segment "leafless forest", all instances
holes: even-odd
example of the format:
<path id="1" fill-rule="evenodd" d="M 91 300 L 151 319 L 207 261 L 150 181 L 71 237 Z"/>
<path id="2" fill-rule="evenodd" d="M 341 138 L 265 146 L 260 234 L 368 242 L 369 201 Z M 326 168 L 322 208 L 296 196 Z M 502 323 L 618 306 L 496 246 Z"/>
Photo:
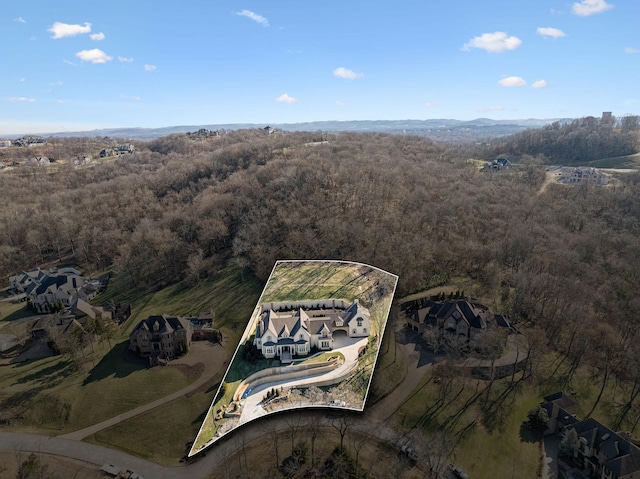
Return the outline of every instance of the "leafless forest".
<path id="1" fill-rule="evenodd" d="M 607 127 L 597 120 L 593 130 L 585 120 L 570 131 L 563 125 L 518 134 L 490 147 L 453 148 L 420 137 L 373 134 L 267 133 L 261 130 L 241 130 L 197 142 L 183 134 L 137 144 L 137 153 L 75 169 L 59 160 L 88 152 L 86 140 L 69 138 L 48 145 L 59 166 L 55 169 L 21 167 L 0 173 L 3 206 L 0 210 L 0 275 L 5 277 L 18 271 L 62 261 L 81 265 L 87 272 L 109 270 L 130 276 L 135 285 L 156 289 L 180 280 L 197 281 L 233 264 L 265 281 L 276 259 L 341 259 L 368 263 L 397 274 L 399 296 L 448 282 L 452 277 L 474 278 L 515 322 L 538 331 L 544 343 L 560 352 L 568 381 L 579 365 L 592 364 L 603 388 L 618 382 L 626 384 L 615 426 L 635 426 L 640 418 L 640 365 L 635 359 L 640 353 L 638 328 L 640 256 L 640 173 L 621 175 L 608 188 L 552 186 L 539 193 L 546 176 L 543 163 L 579 161 L 560 148 L 548 150 L 551 143 L 570 149 L 567 136 L 590 155 L 614 156 L 605 152 L 614 141 L 615 155 L 637 151 L 638 118 Z M 517 156 L 516 168 L 498 173 L 484 173 L 468 158 L 487 159 L 500 152 Z M 588 144 L 595 131 L 603 141 Z"/>

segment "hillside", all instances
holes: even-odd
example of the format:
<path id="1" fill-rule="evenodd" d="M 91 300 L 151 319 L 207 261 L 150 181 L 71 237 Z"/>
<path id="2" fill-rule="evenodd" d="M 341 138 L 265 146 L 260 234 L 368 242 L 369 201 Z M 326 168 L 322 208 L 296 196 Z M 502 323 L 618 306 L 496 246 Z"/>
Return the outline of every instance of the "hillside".
<path id="1" fill-rule="evenodd" d="M 319 131 L 330 132 L 373 132 L 397 134 L 409 134 L 428 137 L 435 140 L 453 143 L 473 141 L 479 139 L 508 135 L 531 128 L 538 128 L 559 120 L 553 119 L 493 120 L 485 118 L 479 118 L 474 120 L 466 121 L 447 119 L 413 120 L 343 121 L 322 121 L 299 123 L 286 123 L 270 124 L 271 127 L 290 132 L 298 131 L 315 132 Z M 235 130 L 264 128 L 265 124 L 242 123 L 244 124 L 219 124 L 171 126 L 159 128 L 109 128 L 89 131 L 57 132 L 42 134 L 49 137 L 115 137 L 133 140 L 151 140 L 173 134 L 192 132 L 204 128 L 210 130 Z"/>

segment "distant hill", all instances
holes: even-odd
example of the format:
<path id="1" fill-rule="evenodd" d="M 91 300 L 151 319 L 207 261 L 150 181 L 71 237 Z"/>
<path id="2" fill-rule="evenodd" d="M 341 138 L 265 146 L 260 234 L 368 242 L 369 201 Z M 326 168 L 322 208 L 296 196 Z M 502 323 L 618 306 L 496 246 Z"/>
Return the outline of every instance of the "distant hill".
<path id="1" fill-rule="evenodd" d="M 485 117 L 469 121 L 446 119 L 414 120 L 382 120 L 324 121 L 297 123 L 272 124 L 268 126 L 286 131 L 364 132 L 375 132 L 424 136 L 440 141 L 451 142 L 465 142 L 488 138 L 505 136 L 531 128 L 539 128 L 558 120 L 555 119 L 493 120 Z M 196 131 L 202 128 L 213 130 L 232 130 L 262 128 L 267 124 L 242 123 L 236 124 L 187 125 L 158 128 L 112 128 L 84 131 L 51 133 L 42 135 L 53 137 L 106 136 L 136 140 L 150 140 L 169 135 Z"/>

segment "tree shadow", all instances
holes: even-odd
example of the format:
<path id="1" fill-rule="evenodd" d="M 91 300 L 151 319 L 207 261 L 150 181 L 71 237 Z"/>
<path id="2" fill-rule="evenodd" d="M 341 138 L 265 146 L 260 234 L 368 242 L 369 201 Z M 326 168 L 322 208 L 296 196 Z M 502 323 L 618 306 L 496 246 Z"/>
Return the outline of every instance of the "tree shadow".
<path id="1" fill-rule="evenodd" d="M 147 368 L 147 363 L 133 354 L 128 348 L 128 341 L 123 341 L 112 348 L 91 371 L 83 383 L 84 385 L 110 377 L 122 378 L 128 376 L 133 373 Z"/>
<path id="2" fill-rule="evenodd" d="M 21 308 L 2 318 L 3 321 L 9 322 L 14 321 L 32 316 L 36 313 L 25 303 L 24 307 Z"/>
<path id="3" fill-rule="evenodd" d="M 22 384 L 32 382 L 32 381 L 36 383 L 42 388 L 48 388 L 53 387 L 59 383 L 73 372 L 72 362 L 69 360 L 60 360 L 54 364 L 31 374 L 28 374 L 19 378 L 14 384 Z"/>
<path id="4" fill-rule="evenodd" d="M 520 442 L 531 443 L 538 443 L 540 438 L 538 434 L 530 429 L 526 421 L 521 423 L 519 431 Z"/>

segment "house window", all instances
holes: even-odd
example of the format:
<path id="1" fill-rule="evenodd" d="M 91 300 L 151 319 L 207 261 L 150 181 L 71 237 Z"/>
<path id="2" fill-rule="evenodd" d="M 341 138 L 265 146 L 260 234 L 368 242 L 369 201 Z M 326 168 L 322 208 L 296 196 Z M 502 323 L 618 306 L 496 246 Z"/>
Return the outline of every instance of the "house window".
<path id="1" fill-rule="evenodd" d="M 358 318 L 357 321 L 357 326 L 360 327 L 362 326 L 362 318 Z"/>
<path id="2" fill-rule="evenodd" d="M 367 333 L 367 329 L 365 327 L 363 330 L 364 333 Z"/>
<path id="3" fill-rule="evenodd" d="M 357 330 L 355 329 L 353 329 L 352 333 L 355 334 L 356 334 Z"/>

